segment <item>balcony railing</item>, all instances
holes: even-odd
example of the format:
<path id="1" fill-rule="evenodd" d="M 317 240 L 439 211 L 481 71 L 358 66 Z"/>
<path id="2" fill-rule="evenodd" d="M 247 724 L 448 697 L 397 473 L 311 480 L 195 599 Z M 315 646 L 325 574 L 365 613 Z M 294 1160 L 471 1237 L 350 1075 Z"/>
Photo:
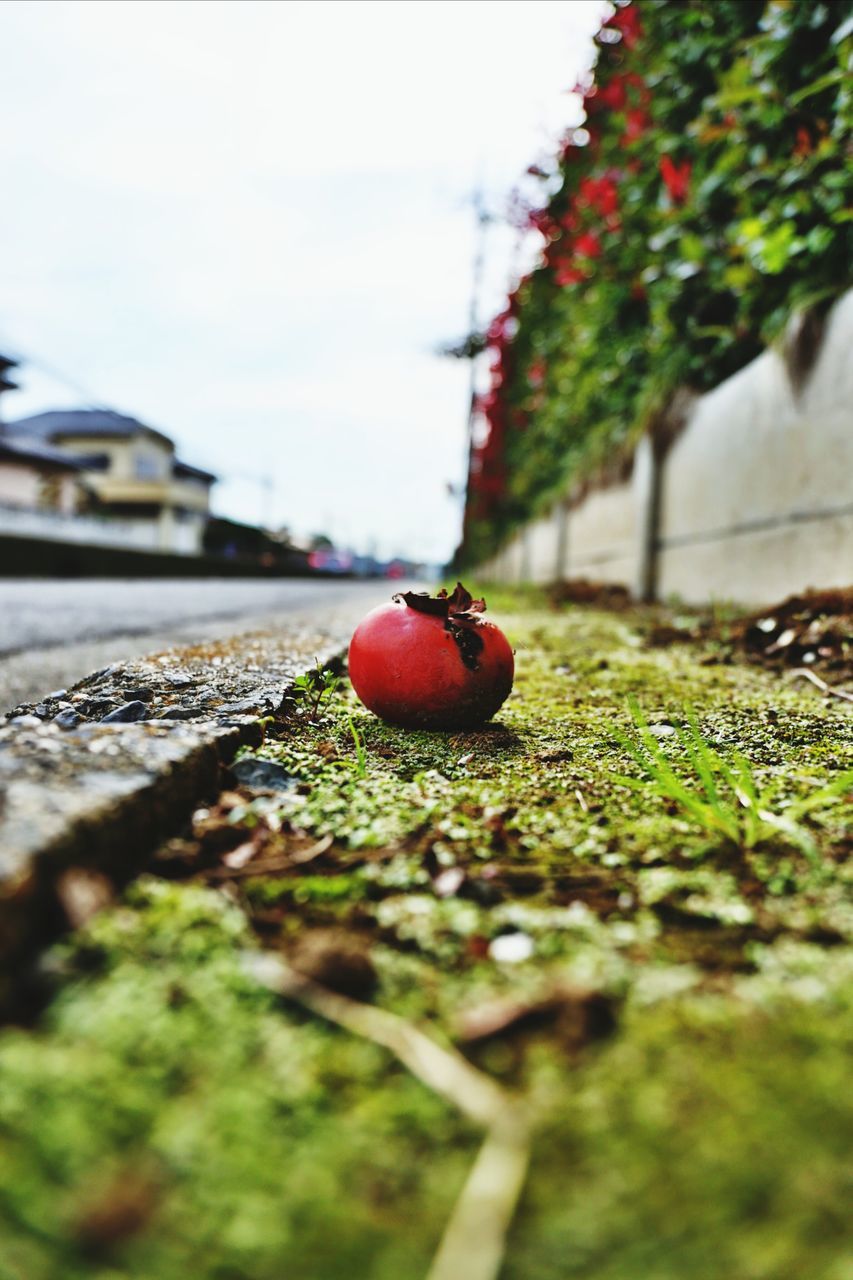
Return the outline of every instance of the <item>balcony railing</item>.
<path id="1" fill-rule="evenodd" d="M 169 546 L 161 543 L 161 527 L 156 520 L 115 519 L 90 515 L 71 515 L 46 509 L 36 510 L 0 503 L 0 534 L 35 538 L 61 542 L 150 551 L 168 551 L 179 554 L 198 554 L 200 537 L 197 523 L 172 525 L 169 535 Z"/>

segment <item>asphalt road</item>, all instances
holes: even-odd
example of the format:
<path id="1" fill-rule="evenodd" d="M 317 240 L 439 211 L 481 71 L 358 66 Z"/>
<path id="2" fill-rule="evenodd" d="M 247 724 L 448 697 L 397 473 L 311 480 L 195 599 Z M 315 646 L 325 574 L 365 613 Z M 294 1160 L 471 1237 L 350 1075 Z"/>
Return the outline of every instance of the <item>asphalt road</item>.
<path id="1" fill-rule="evenodd" d="M 0 712 L 68 686 L 92 671 L 115 662 L 163 650 L 171 646 L 300 623 L 334 631 L 353 626 L 365 611 L 390 598 L 397 586 L 389 581 L 213 579 L 167 580 L 42 580 L 0 579 Z"/>

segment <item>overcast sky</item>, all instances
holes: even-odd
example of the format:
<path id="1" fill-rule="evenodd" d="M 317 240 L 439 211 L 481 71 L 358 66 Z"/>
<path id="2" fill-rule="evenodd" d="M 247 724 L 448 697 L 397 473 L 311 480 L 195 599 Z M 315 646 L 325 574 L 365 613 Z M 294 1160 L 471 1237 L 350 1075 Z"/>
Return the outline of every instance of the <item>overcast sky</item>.
<path id="1" fill-rule="evenodd" d="M 605 7 L 596 0 L 0 0 L 0 349 L 31 355 L 81 384 L 79 393 L 30 364 L 19 372 L 24 389 L 5 398 L 6 418 L 81 403 L 86 393 L 173 435 L 185 459 L 221 475 L 214 506 L 241 520 L 272 519 L 302 533 L 326 529 L 340 542 L 435 560 L 449 556 L 458 538 L 460 510 L 445 486 L 464 477 L 467 368 L 432 354 L 436 345 L 466 332 L 473 246 L 472 213 L 465 201 L 479 179 L 497 210 L 529 162 L 548 151 L 578 108 L 568 91 L 591 56 L 590 38 Z M 483 315 L 498 308 L 518 258 L 509 228 L 490 229 Z"/>

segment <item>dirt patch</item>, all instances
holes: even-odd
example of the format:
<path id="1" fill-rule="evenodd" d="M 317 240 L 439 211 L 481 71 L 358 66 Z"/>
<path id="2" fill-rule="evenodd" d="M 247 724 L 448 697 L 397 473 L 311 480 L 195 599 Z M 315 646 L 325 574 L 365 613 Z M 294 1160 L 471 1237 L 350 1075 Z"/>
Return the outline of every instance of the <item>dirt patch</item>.
<path id="1" fill-rule="evenodd" d="M 845 683 L 853 680 L 853 587 L 793 595 L 774 606 L 738 621 L 730 631 L 735 650 L 752 660 L 773 668 L 804 668 Z"/>
<path id="2" fill-rule="evenodd" d="M 580 578 L 554 583 L 549 587 L 547 593 L 552 608 L 560 608 L 567 604 L 593 605 L 599 608 L 625 610 L 631 606 L 631 597 L 627 587 L 617 584 Z"/>

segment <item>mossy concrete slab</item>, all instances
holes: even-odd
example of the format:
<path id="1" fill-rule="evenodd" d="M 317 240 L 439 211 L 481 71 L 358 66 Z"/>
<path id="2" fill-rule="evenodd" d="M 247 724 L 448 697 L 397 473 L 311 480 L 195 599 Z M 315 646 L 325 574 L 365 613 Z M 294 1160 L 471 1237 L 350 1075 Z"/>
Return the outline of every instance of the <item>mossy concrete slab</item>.
<path id="1" fill-rule="evenodd" d="M 135 875 L 157 844 L 175 830 L 199 800 L 218 794 L 220 765 L 230 761 L 240 746 L 261 742 L 263 732 L 258 720 L 279 710 L 296 677 L 315 664 L 334 661 L 346 640 L 347 635 L 296 628 L 273 636 L 262 633 L 178 649 L 96 672 L 68 690 L 55 690 L 38 703 L 16 707 L 0 729 L 0 963 L 7 976 L 0 1000 L 8 998 L 15 969 L 62 926 L 64 914 L 57 892 L 58 879 L 69 867 L 85 867 L 121 884 Z"/>
<path id="2" fill-rule="evenodd" d="M 426 734 L 386 727 L 359 707 L 345 681 L 317 706 L 305 698 L 272 723 L 257 754 L 296 785 L 227 790 L 160 849 L 147 874 L 48 954 L 41 968 L 55 990 L 37 1025 L 0 1034 L 0 1275 L 29 1280 L 175 1280 L 190 1273 L 198 1280 L 402 1280 L 425 1278 L 480 1141 L 472 1126 L 372 1039 L 314 1016 L 261 985 L 258 950 L 455 1048 L 531 1111 L 533 1140 L 529 1179 L 508 1240 L 501 1280 L 747 1280 L 848 1280 L 853 1247 L 848 1201 L 853 1102 L 847 1082 L 853 1007 L 853 917 L 849 898 L 853 708 L 738 661 L 714 638 L 659 646 L 643 613 L 527 610 L 505 620 L 518 656 L 516 689 L 495 722 L 474 733 Z M 639 740 L 628 698 L 636 696 L 688 799 L 704 795 L 687 734 L 694 713 L 723 797 L 731 790 L 726 773 L 743 755 L 767 813 L 792 819 L 785 828 L 728 838 L 651 783 L 626 745 Z M 794 820 L 800 800 L 823 793 L 825 801 Z M 471 1262 L 482 1246 L 471 1232 Z"/>

